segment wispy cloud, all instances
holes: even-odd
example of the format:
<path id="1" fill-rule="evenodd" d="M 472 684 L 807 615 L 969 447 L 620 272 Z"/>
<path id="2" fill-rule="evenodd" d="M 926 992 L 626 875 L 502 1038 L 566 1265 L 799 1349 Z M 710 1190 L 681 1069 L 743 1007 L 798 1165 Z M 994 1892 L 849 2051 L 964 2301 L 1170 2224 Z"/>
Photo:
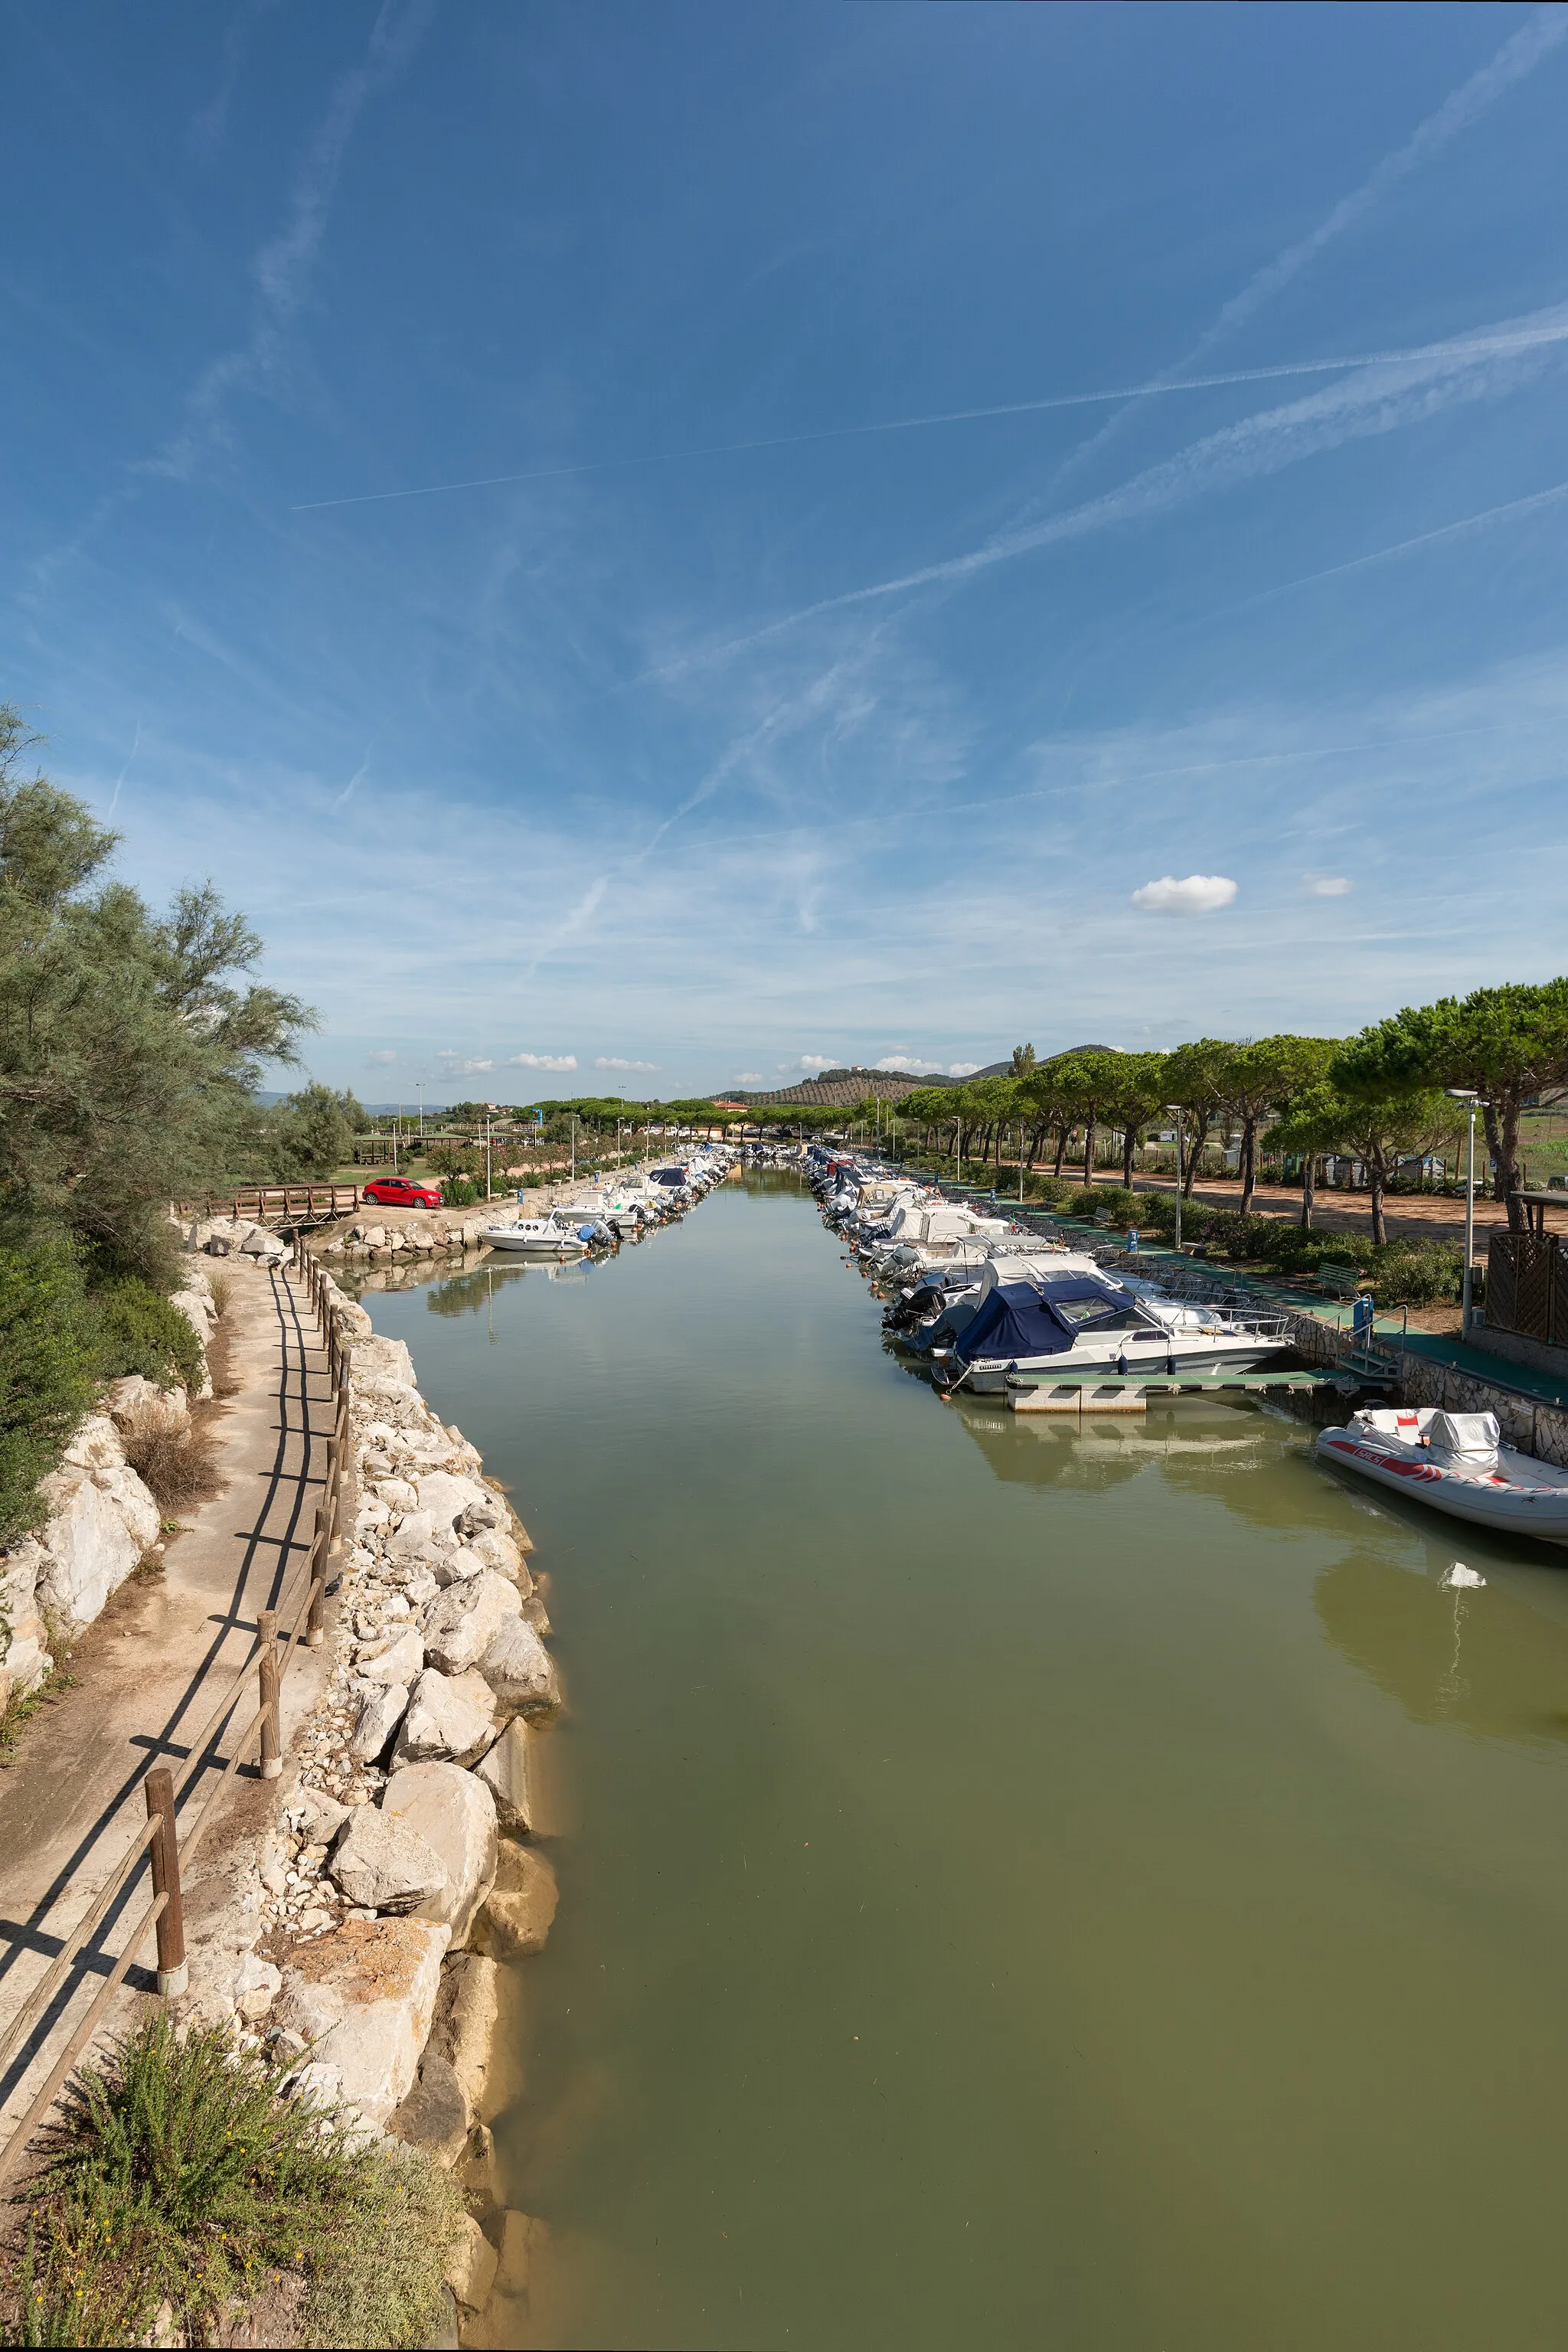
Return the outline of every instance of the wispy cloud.
<path id="1" fill-rule="evenodd" d="M 1054 483 L 1058 488 L 1108 445 L 1151 392 L 1167 389 L 1189 374 L 1213 347 L 1248 320 L 1334 242 L 1365 216 L 1398 184 L 1433 158 L 1533 69 L 1568 35 L 1568 5 L 1550 0 L 1505 42 L 1491 60 L 1471 76 L 1310 230 L 1261 266 L 1237 294 L 1228 299 L 1205 331 L 1155 382 L 1134 396 L 1134 403 L 1085 442 L 1057 471 Z"/>
<path id="2" fill-rule="evenodd" d="M 1342 897 L 1350 893 L 1353 886 L 1350 877 L 1331 875 L 1320 875 L 1305 877 L 1304 887 L 1310 895 L 1329 898 Z"/>
<path id="3" fill-rule="evenodd" d="M 331 803 L 334 808 L 342 808 L 353 795 L 358 784 L 368 772 L 371 756 L 371 747 L 367 745 L 363 760 L 359 767 Z"/>
<path id="4" fill-rule="evenodd" d="M 140 742 L 141 722 L 139 717 L 136 722 L 132 748 L 117 776 L 107 813 L 111 815 L 118 806 L 121 788 L 136 755 Z"/>
<path id="5" fill-rule="evenodd" d="M 453 1050 L 447 1049 L 437 1053 L 435 1058 L 444 1076 L 448 1076 L 489 1072 L 496 1066 L 493 1058 L 463 1055 Z"/>
<path id="6" fill-rule="evenodd" d="M 388 1067 L 397 1062 L 398 1055 L 395 1049 L 378 1049 L 369 1052 L 365 1057 L 367 1066 L 377 1068 Z"/>
<path id="7" fill-rule="evenodd" d="M 249 41 L 259 21 L 278 5 L 278 0 L 242 0 L 230 18 L 224 36 L 218 83 L 212 96 L 193 119 L 187 137 L 193 159 L 204 166 L 212 163 L 221 148 L 227 130 L 228 116 Z"/>
<path id="8" fill-rule="evenodd" d="M 934 584 L 960 582 L 1031 552 L 1171 510 L 1204 495 L 1268 476 L 1356 439 L 1386 434 L 1428 420 L 1456 404 L 1497 397 L 1515 388 L 1532 367 L 1559 359 L 1568 340 L 1568 305 L 1558 305 L 1500 323 L 1486 333 L 1428 346 L 1409 361 L 1369 367 L 1334 386 L 1226 425 L 1136 475 L 1120 488 L 1042 521 L 998 534 L 976 550 L 816 602 L 741 636 L 680 657 L 644 675 L 663 680 L 761 644 L 804 621 Z"/>
<path id="9" fill-rule="evenodd" d="M 615 1056 L 600 1056 L 595 1058 L 594 1066 L 599 1070 L 650 1074 L 656 1072 L 661 1066 L 649 1061 Z"/>
<path id="10" fill-rule="evenodd" d="M 507 1058 L 503 1066 L 561 1072 L 575 1071 L 578 1066 L 577 1056 L 571 1055 L 557 1055 L 521 1052 Z M 493 1066 L 487 1063 L 484 1067 Z"/>

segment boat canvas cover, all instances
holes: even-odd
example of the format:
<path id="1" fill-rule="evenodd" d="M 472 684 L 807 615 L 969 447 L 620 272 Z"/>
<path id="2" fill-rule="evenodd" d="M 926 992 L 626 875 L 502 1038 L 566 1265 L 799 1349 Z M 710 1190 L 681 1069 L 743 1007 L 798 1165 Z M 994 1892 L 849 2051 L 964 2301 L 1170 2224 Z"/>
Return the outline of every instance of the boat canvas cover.
<path id="1" fill-rule="evenodd" d="M 1069 1351 L 1079 1331 L 1100 1319 L 1100 1314 L 1083 1315 L 1083 1307 L 1100 1301 L 1106 1316 L 1126 1307 L 1125 1297 L 1087 1277 L 1068 1277 L 1042 1283 L 998 1282 L 955 1344 L 954 1353 L 963 1361 L 1037 1357 Z M 1055 1310 L 1075 1307 L 1080 1311 L 1071 1318 Z"/>
<path id="2" fill-rule="evenodd" d="M 1433 1413 L 1426 1433 L 1430 1447 L 1471 1459 L 1495 1460 L 1501 1433 L 1496 1416 L 1489 1412 L 1463 1414 L 1436 1412 Z"/>

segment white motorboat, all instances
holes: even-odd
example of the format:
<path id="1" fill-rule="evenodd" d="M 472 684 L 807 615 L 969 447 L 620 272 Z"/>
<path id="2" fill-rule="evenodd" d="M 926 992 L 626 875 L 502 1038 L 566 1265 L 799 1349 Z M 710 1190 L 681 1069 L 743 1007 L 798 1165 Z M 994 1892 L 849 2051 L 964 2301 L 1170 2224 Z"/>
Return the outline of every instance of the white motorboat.
<path id="1" fill-rule="evenodd" d="M 496 1249 L 561 1259 L 585 1255 L 593 1241 L 592 1228 L 581 1231 L 566 1223 L 557 1223 L 552 1215 L 518 1219 L 515 1223 L 492 1224 L 481 1231 L 480 1243 Z"/>
<path id="2" fill-rule="evenodd" d="M 1493 1413 L 1455 1414 L 1430 1408 L 1390 1409 L 1359 1410 L 1347 1426 L 1324 1428 L 1315 1441 L 1318 1458 L 1459 1518 L 1505 1533 L 1526 1535 L 1555 1544 L 1568 1544 L 1568 1471 L 1500 1444 L 1499 1423 Z"/>
<path id="3" fill-rule="evenodd" d="M 1056 1270 L 1016 1280 L 1004 1260 L 975 1312 L 949 1344 L 931 1349 L 930 1359 L 948 1386 L 962 1384 L 977 1392 L 1004 1391 L 1010 1376 L 1089 1370 L 1124 1375 L 1252 1370 L 1290 1350 L 1293 1337 L 1289 1317 L 1192 1305 L 1129 1287 L 1103 1271 Z"/>

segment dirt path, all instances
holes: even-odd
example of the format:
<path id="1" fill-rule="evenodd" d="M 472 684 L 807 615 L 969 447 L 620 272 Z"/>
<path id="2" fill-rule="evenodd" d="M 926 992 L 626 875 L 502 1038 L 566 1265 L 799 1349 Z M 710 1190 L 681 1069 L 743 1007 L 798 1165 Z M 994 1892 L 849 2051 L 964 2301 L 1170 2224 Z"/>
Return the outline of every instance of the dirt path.
<path id="1" fill-rule="evenodd" d="M 258 1611 L 299 1591 L 321 1489 L 331 1411 L 329 1377 L 304 1288 L 287 1266 L 270 1274 L 234 1257 L 226 1262 L 227 1401 L 214 1424 L 222 1486 L 207 1502 L 184 1513 L 187 1531 L 172 1539 L 162 1573 L 123 1583 L 72 1656 L 79 1684 L 33 1719 L 14 1765 L 0 1776 L 0 2032 L 16 2013 L 146 1822 L 143 1774 L 160 1761 L 180 1772 L 201 1729 L 249 1650 Z M 124 1932 L 144 1911 L 149 1880 L 144 1859 L 72 1965 L 44 2021 L 0 2074 L 0 2146 L 25 2109 L 124 1947 Z M 268 1801 L 253 1761 L 237 1770 L 203 1843 L 201 1871 Z M 297 1650 L 283 1688 L 283 1741 L 317 1696 L 328 1648 Z M 221 1733 L 184 1789 L 178 1810 L 184 1825 L 205 1801 L 229 1750 Z M 121 2025 L 153 1989 L 151 1937 L 108 2017 Z M 241 1733 L 256 1705 L 248 1691 L 231 1725 Z"/>
<path id="2" fill-rule="evenodd" d="M 1385 1220 L 1389 1234 L 1451 1240 L 1462 1245 L 1465 1223 L 1464 1201 L 1428 1195 L 1391 1196 L 1385 1198 Z M 1314 1197 L 1314 1229 L 1351 1231 L 1370 1235 L 1372 1228 L 1370 1196 L 1320 1190 Z M 1288 1217 L 1293 1222 L 1300 1218 L 1301 1197 L 1300 1189 L 1260 1184 L 1254 1193 L 1253 1213 Z M 1502 1204 L 1479 1196 L 1474 1203 L 1478 1256 L 1484 1256 L 1486 1241 L 1492 1230 L 1507 1226 L 1507 1213 Z M 1210 1206 L 1238 1209 L 1242 1189 L 1236 1180 L 1221 1180 L 1195 1183 L 1194 1195 Z M 1137 1177 L 1134 1190 L 1174 1192 L 1174 1181 L 1172 1178 Z"/>

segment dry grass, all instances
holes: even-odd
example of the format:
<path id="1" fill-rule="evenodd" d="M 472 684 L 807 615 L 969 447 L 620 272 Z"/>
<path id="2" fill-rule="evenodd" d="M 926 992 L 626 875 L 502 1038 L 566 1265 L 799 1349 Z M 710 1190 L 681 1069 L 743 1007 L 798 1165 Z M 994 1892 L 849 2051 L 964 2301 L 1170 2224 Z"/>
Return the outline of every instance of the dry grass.
<path id="1" fill-rule="evenodd" d="M 216 1491 L 218 1481 L 216 1435 L 205 1421 L 195 1421 L 186 1430 L 155 1426 L 130 1436 L 125 1441 L 126 1458 L 164 1511 L 183 1508 L 205 1498 Z"/>
<path id="2" fill-rule="evenodd" d="M 228 1312 L 232 1296 L 232 1286 L 230 1277 L 224 1272 L 213 1272 L 208 1275 L 208 1286 L 216 1312 L 219 1319 Z"/>

